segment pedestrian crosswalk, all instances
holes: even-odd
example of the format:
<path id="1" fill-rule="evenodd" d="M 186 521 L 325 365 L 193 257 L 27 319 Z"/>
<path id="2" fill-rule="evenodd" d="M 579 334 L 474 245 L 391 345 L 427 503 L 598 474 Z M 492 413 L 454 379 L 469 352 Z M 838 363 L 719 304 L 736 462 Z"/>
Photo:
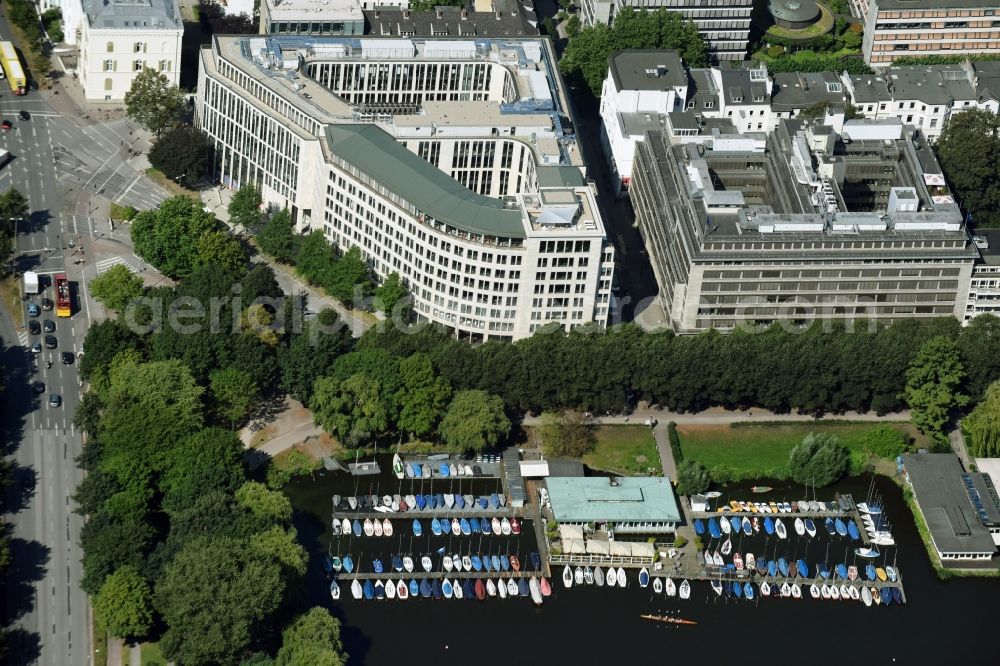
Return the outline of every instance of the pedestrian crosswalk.
<path id="1" fill-rule="evenodd" d="M 102 274 L 106 272 L 116 265 L 123 265 L 132 273 L 138 273 L 139 269 L 131 264 L 124 258 L 120 256 L 101 260 L 97 262 L 97 269 L 98 275 Z"/>

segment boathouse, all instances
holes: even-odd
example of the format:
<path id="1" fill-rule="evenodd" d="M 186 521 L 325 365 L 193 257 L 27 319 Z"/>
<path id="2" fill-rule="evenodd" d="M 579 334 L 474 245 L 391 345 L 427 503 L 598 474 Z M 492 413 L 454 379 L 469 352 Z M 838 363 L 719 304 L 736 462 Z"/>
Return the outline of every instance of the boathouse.
<path id="1" fill-rule="evenodd" d="M 975 479 L 964 470 L 957 456 L 950 453 L 919 453 L 902 455 L 904 476 L 913 489 L 914 497 L 927 525 L 933 543 L 942 561 L 973 560 L 990 560 L 996 552 L 996 545 L 987 525 L 999 515 L 1000 511 L 994 502 L 995 496 L 985 496 L 978 491 Z"/>
<path id="2" fill-rule="evenodd" d="M 681 517 L 670 481 L 663 477 L 550 477 L 546 481 L 553 514 L 556 521 L 562 525 L 582 525 L 593 524 L 597 529 L 604 528 L 615 533 L 659 534 L 673 533 Z"/>

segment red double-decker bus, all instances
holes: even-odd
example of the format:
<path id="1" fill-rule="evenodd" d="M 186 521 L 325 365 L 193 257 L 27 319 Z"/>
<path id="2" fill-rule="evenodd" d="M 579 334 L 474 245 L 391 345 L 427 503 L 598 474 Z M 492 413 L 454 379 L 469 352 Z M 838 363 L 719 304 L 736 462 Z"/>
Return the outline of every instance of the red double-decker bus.
<path id="1" fill-rule="evenodd" d="M 54 278 L 56 297 L 56 313 L 58 317 L 70 317 L 72 314 L 72 309 L 70 285 L 66 274 L 55 274 Z"/>

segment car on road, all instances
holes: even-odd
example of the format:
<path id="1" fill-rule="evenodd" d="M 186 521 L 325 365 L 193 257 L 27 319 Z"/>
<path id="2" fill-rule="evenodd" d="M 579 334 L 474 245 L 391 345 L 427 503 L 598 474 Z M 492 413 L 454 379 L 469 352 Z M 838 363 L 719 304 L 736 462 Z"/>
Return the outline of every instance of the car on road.
<path id="1" fill-rule="evenodd" d="M 27 307 L 28 317 L 38 317 L 40 314 L 40 310 L 38 305 L 34 303 L 29 303 Z"/>
<path id="2" fill-rule="evenodd" d="M 57 348 L 58 344 L 56 336 L 51 335 L 46 335 L 44 339 L 45 347 L 49 349 L 53 349 Z"/>
<path id="3" fill-rule="evenodd" d="M 23 110 L 19 111 L 19 117 L 22 121 L 26 121 L 30 119 L 30 113 L 26 110 Z"/>
<path id="4" fill-rule="evenodd" d="M 45 392 L 46 388 L 44 382 L 40 381 L 35 381 L 32 385 L 33 391 L 37 394 L 41 394 Z"/>
<path id="5" fill-rule="evenodd" d="M 53 309 L 54 305 L 53 301 L 48 298 L 43 298 L 41 304 L 42 309 L 46 311 L 50 311 Z"/>
<path id="6" fill-rule="evenodd" d="M 71 365 L 74 361 L 74 355 L 70 352 L 62 352 L 61 357 L 62 363 L 66 365 Z"/>
<path id="7" fill-rule="evenodd" d="M 43 323 L 43 329 L 45 333 L 50 333 L 54 332 L 56 327 L 54 321 L 47 319 Z"/>
<path id="8" fill-rule="evenodd" d="M 13 126 L 11 121 L 6 119 L 4 119 L 0 125 L 5 132 L 10 130 Z"/>
<path id="9" fill-rule="evenodd" d="M 34 335 L 39 335 L 41 332 L 41 327 L 37 320 L 32 319 L 28 321 L 29 334 Z"/>
<path id="10" fill-rule="evenodd" d="M 42 352 L 42 343 L 40 342 L 35 342 L 31 347 L 31 352 L 34 354 L 41 354 Z"/>
<path id="11" fill-rule="evenodd" d="M 60 407 L 62 403 L 62 399 L 60 395 L 55 393 L 49 393 L 49 407 Z"/>

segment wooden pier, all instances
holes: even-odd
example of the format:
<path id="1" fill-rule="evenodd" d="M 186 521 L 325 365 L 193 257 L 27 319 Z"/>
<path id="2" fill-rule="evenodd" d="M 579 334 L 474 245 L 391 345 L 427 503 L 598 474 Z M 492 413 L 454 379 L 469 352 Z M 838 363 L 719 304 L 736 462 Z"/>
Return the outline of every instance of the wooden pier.
<path id="1" fill-rule="evenodd" d="M 516 517 L 520 520 L 527 518 L 529 512 L 526 507 L 503 507 L 482 509 L 477 506 L 475 509 L 437 508 L 420 510 L 415 507 L 404 512 L 352 511 L 333 511 L 333 517 L 340 519 L 346 518 L 352 521 L 356 519 L 362 522 L 366 519 L 379 520 L 389 519 L 390 521 L 420 519 L 446 518 L 450 522 L 453 518 L 461 520 L 463 518 L 469 519 L 486 517 L 491 518 L 495 517 L 499 519 Z"/>
<path id="2" fill-rule="evenodd" d="M 338 580 L 406 580 L 437 579 L 441 580 L 445 578 L 462 580 L 467 579 L 490 578 L 495 579 L 522 578 L 541 577 L 542 573 L 535 571 L 526 571 L 522 570 L 518 572 L 510 571 L 505 572 L 489 571 L 466 571 L 458 572 L 436 571 L 428 572 L 416 570 L 410 573 L 404 572 L 385 572 L 381 573 L 367 572 L 339 573 L 334 577 Z"/>

